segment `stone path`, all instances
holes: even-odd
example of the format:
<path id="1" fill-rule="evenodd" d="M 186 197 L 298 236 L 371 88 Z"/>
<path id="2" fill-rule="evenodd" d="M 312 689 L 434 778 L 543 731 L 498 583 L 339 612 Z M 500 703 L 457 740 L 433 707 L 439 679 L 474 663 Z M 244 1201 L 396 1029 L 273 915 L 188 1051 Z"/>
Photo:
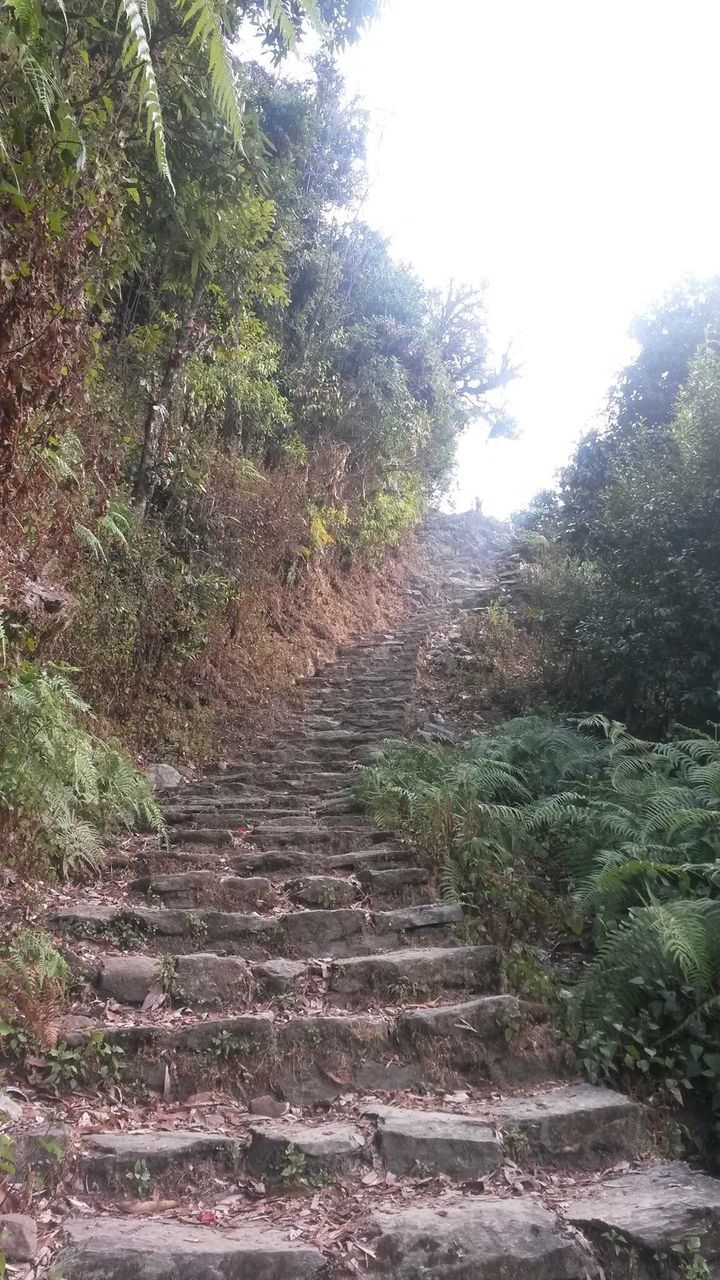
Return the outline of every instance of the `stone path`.
<path id="1" fill-rule="evenodd" d="M 122 1076 L 149 1089 L 145 1128 L 65 1135 L 79 1202 L 92 1210 L 69 1217 L 54 1274 L 66 1280 L 314 1280 L 340 1273 L 414 1280 L 570 1280 L 591 1275 L 666 1276 L 702 1253 L 714 1275 L 720 1254 L 720 1183 L 677 1163 L 654 1161 L 649 1118 L 637 1102 L 579 1081 L 567 1070 L 564 1046 L 544 1013 L 506 990 L 498 949 L 466 943 L 459 909 L 438 902 L 426 867 L 388 831 L 374 829 L 358 811 L 351 787 L 354 768 L 376 742 L 403 730 L 419 644 L 444 611 L 488 600 L 478 572 L 459 562 L 448 575 L 445 605 L 421 610 L 391 633 L 361 639 L 306 685 L 305 708 L 257 752 L 167 800 L 171 848 L 140 865 L 121 908 L 78 902 L 55 913 L 50 925 L 80 947 L 86 984 L 114 1016 L 75 1028 L 76 1044 L 102 1029 L 105 1045 L 122 1049 Z M 179 1127 L 171 1104 L 185 1100 L 190 1121 Z"/>

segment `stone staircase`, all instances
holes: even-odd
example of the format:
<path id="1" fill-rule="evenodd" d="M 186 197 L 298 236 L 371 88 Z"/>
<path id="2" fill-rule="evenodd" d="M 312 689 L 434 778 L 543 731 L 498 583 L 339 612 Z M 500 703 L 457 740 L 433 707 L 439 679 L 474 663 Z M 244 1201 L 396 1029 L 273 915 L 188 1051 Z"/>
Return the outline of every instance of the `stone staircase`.
<path id="1" fill-rule="evenodd" d="M 664 1277 L 704 1257 L 712 1274 L 720 1273 L 720 1183 L 680 1163 L 658 1160 L 651 1116 L 634 1100 L 578 1080 L 546 1011 L 507 991 L 499 949 L 467 941 L 459 908 L 439 902 L 427 868 L 391 832 L 371 827 L 353 799 L 353 772 L 375 743 L 405 730 L 418 650 L 429 628 L 456 609 L 486 602 L 489 588 L 475 567 L 454 564 L 443 602 L 419 608 L 390 634 L 362 638 L 306 684 L 303 709 L 248 757 L 175 793 L 166 802 L 170 845 L 140 855 L 118 900 L 79 899 L 52 912 L 49 926 L 70 950 L 85 987 L 84 1012 L 67 1027 L 68 1043 L 83 1046 L 100 1031 L 124 1089 L 146 1097 L 143 1126 L 90 1132 L 55 1126 L 52 1137 L 66 1148 L 74 1192 L 53 1274 L 65 1280 L 323 1280 L 344 1273 L 409 1280 L 571 1280 L 587 1276 Z M 42 1135 L 31 1129 L 18 1140 L 30 1166 Z"/>

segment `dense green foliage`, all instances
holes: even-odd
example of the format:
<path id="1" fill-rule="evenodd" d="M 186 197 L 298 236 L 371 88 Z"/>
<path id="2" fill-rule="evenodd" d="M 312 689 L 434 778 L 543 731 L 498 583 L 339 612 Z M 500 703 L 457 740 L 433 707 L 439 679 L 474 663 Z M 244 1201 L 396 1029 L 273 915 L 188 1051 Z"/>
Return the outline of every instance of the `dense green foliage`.
<path id="1" fill-rule="evenodd" d="M 636 1072 L 680 1098 L 691 1096 L 720 1112 L 720 1059 L 716 1053 L 720 988 L 720 743 L 705 734 L 655 744 L 631 736 L 622 725 L 597 716 L 573 725 L 533 716 L 512 720 L 456 749 L 422 742 L 389 744 L 362 775 L 358 792 L 377 819 L 409 834 L 436 863 L 445 893 L 464 904 L 471 918 L 497 939 L 549 940 L 572 932 L 594 954 L 569 999 L 570 1022 L 589 1072 L 600 1077 Z"/>
<path id="2" fill-rule="evenodd" d="M 26 662 L 8 678 L 0 711 L 0 820 L 8 841 L 9 860 L 67 877 L 97 871 L 102 837 L 120 824 L 132 829 L 160 830 L 162 819 L 147 784 L 123 753 L 91 734 L 86 727 L 88 708 L 76 695 L 65 671 L 39 667 Z"/>
<path id="3" fill-rule="evenodd" d="M 345 95 L 333 62 L 336 49 L 356 37 L 376 8 L 372 0 L 240 0 L 234 5 L 167 0 L 147 5 L 62 4 L 9 0 L 0 11 L 2 134 L 0 201 L 0 581 L 8 621 L 9 659 L 50 654 L 78 665 L 81 694 L 137 742 L 179 752 L 203 749 L 198 737 L 210 669 L 226 706 L 240 647 L 244 649 L 238 705 L 272 668 L 272 642 L 323 565 L 341 576 L 352 564 L 374 567 L 401 541 L 448 474 L 456 435 L 471 415 L 485 414 L 494 432 L 508 428 L 486 397 L 513 374 L 507 364 L 491 369 L 480 292 L 464 288 L 436 297 L 391 257 L 383 240 L 363 222 L 365 119 Z M 23 608 L 26 582 L 38 579 L 68 590 L 67 616 L 48 631 Z M 274 66 L 312 31 L 316 51 L 303 79 L 283 80 Z"/>
<path id="4" fill-rule="evenodd" d="M 569 704 L 605 710 L 651 732 L 664 732 L 674 719 L 701 727 L 717 718 L 720 681 L 720 543 L 720 365 L 716 351 L 720 327 L 720 283 L 713 281 L 676 294 L 638 324 L 639 353 L 612 393 L 606 428 L 585 438 L 560 477 L 557 493 L 541 495 L 520 521 L 547 538 L 545 554 L 529 572 L 523 622 L 564 653 L 553 695 Z"/>

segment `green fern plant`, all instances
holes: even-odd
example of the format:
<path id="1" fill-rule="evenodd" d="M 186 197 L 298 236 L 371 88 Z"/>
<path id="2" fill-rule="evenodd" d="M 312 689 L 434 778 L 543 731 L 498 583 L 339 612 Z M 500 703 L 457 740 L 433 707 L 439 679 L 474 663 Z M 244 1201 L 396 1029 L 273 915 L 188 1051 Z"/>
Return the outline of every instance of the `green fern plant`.
<path id="1" fill-rule="evenodd" d="M 49 867 L 63 877 L 96 872 L 105 835 L 118 826 L 159 830 L 163 821 L 145 779 L 140 776 L 122 752 L 88 731 L 89 709 L 72 687 L 68 670 L 25 663 L 7 679 L 0 701 L 0 820 L 23 850 L 41 849 Z"/>
<path id="2" fill-rule="evenodd" d="M 46 934 L 38 930 L 24 930 L 19 933 L 4 950 L 0 950 L 0 1010 L 6 1037 L 16 1036 L 19 1031 L 29 1037 L 31 1042 L 42 1048 L 52 1046 L 55 1039 L 56 1021 L 66 1004 L 70 987 L 71 975 L 67 963 Z"/>

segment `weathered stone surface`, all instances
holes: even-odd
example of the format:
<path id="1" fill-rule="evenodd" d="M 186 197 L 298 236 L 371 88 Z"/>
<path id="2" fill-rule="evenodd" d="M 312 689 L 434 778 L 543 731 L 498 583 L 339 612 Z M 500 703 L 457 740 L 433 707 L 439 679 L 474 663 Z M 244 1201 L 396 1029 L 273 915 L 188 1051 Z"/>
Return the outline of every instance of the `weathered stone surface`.
<path id="1" fill-rule="evenodd" d="M 529 1095 L 512 1097 L 490 1104 L 489 1110 L 493 1123 L 509 1133 L 511 1146 L 513 1133 L 519 1132 L 522 1136 L 522 1146 L 542 1158 L 583 1158 L 600 1151 L 630 1155 L 636 1152 L 641 1140 L 645 1117 L 644 1108 L 632 1100 L 612 1090 L 587 1084 L 574 1084 L 536 1091 Z M 519 1151 L 515 1158 L 522 1159 Z"/>
<path id="2" fill-rule="evenodd" d="M 190 955 L 176 957 L 173 990 L 179 1000 L 194 1006 L 237 1006 L 247 1000 L 252 984 L 251 968 L 241 957 L 216 955 L 212 953 L 195 953 Z"/>
<path id="3" fill-rule="evenodd" d="M 18 1133 L 14 1140 L 16 1173 L 22 1177 L 35 1176 L 47 1173 L 56 1173 L 61 1167 L 71 1143 L 72 1132 L 69 1126 L 61 1122 L 41 1121 Z"/>
<path id="4" fill-rule="evenodd" d="M 379 869 L 368 867 L 361 867 L 358 871 L 358 879 L 368 889 L 376 893 L 389 893 L 413 886 L 419 886 L 427 884 L 429 877 L 427 869 L 416 866 Z"/>
<path id="5" fill-rule="evenodd" d="M 352 945 L 364 931 L 365 919 L 363 912 L 347 908 L 309 910 L 290 913 L 282 917 L 283 927 L 289 948 L 305 956 L 322 956 L 352 949 Z"/>
<path id="6" fill-rule="evenodd" d="M 281 994 L 289 990 L 308 973 L 308 965 L 303 961 L 279 958 L 252 965 L 252 976 L 264 991 L 273 994 Z"/>
<path id="7" fill-rule="evenodd" d="M 296 880 L 288 881 L 284 884 L 285 891 L 294 902 L 307 906 L 315 906 L 327 908 L 343 907 L 357 899 L 359 895 L 357 887 L 348 880 L 338 877 L 311 875 Z"/>
<path id="8" fill-rule="evenodd" d="M 720 1181 L 692 1170 L 681 1161 L 629 1173 L 592 1187 L 592 1194 L 586 1197 L 581 1195 L 564 1206 L 563 1216 L 589 1236 L 614 1274 L 625 1274 L 633 1261 L 629 1250 L 635 1250 L 642 1277 L 659 1274 L 653 1257 L 689 1237 L 699 1237 L 701 1254 L 711 1267 L 720 1260 Z M 618 1256 L 608 1244 L 609 1232 L 618 1232 L 627 1242 L 628 1250 Z"/>
<path id="9" fill-rule="evenodd" d="M 0 1127 L 8 1121 L 13 1122 L 19 1120 L 22 1116 L 22 1107 L 16 1100 L 7 1093 L 0 1091 Z"/>
<path id="10" fill-rule="evenodd" d="M 31 1262 L 37 1253 L 37 1228 L 35 1220 L 27 1215 L 10 1213 L 12 1214 L 0 1214 L 0 1252 L 10 1263 Z"/>
<path id="11" fill-rule="evenodd" d="M 193 1163 L 220 1162 L 229 1167 L 239 1149 L 239 1144 L 225 1134 L 178 1130 L 170 1132 L 116 1133 L 96 1134 L 88 1137 L 86 1150 L 80 1158 L 81 1167 L 87 1176 L 111 1181 L 116 1177 L 123 1178 L 126 1173 L 132 1170 L 137 1161 L 143 1161 L 151 1175 L 156 1176 L 174 1168 L 186 1177 Z"/>
<path id="12" fill-rule="evenodd" d="M 367 1110 L 367 1114 L 377 1119 L 376 1142 L 385 1166 L 394 1173 L 440 1172 L 452 1177 L 479 1177 L 502 1164 L 502 1151 L 499 1143 L 488 1123 L 480 1119 L 444 1112 L 414 1111 L 408 1108 L 378 1106 Z"/>
<path id="13" fill-rule="evenodd" d="M 378 932 L 410 933 L 428 928 L 436 928 L 460 923 L 464 917 L 460 907 L 448 904 L 435 903 L 374 913 L 373 921 Z"/>
<path id="14" fill-rule="evenodd" d="M 500 952 L 493 946 L 459 947 L 404 949 L 337 961 L 332 968 L 328 985 L 330 993 L 340 999 L 372 994 L 390 1003 L 402 1001 L 421 1001 L 444 989 L 463 989 L 469 991 L 497 991 L 503 984 Z"/>
<path id="15" fill-rule="evenodd" d="M 412 1076 L 406 1068 L 398 1069 L 395 1063 L 390 1037 L 390 1026 L 384 1018 L 368 1014 L 343 1016 L 296 1017 L 276 1028 L 277 1059 L 276 1076 L 280 1089 L 292 1102 L 305 1102 L 337 1096 L 349 1087 L 376 1089 L 396 1087 Z"/>
<path id="16" fill-rule="evenodd" d="M 176 874 L 156 875 L 143 884 L 146 891 L 158 897 L 169 907 L 191 908 L 203 904 L 213 904 L 228 910 L 259 911 L 272 907 L 275 895 L 271 881 L 262 877 L 241 877 L 210 871 L 190 871 Z"/>
<path id="17" fill-rule="evenodd" d="M 250 1100 L 249 1105 L 249 1110 L 251 1114 L 276 1119 L 286 1114 L 288 1110 L 288 1102 L 279 1100 L 271 1095 L 261 1095 Z"/>
<path id="18" fill-rule="evenodd" d="M 325 1275 L 325 1265 L 321 1254 L 315 1249 L 288 1238 L 288 1233 L 257 1228 L 245 1228 L 222 1231 L 202 1226 L 194 1229 L 183 1223 L 134 1221 L 129 1218 L 72 1219 L 65 1227 L 67 1243 L 54 1265 L 64 1280 L 223 1280 L 318 1280 Z"/>
<path id="19" fill-rule="evenodd" d="M 359 1161 L 365 1145 L 365 1138 L 354 1126 L 342 1123 L 331 1123 L 315 1126 L 292 1123 L 268 1121 L 251 1129 L 251 1142 L 247 1157 L 248 1169 L 257 1176 L 281 1178 L 290 1161 L 297 1166 L 297 1176 L 308 1174 L 345 1172 Z"/>
<path id="20" fill-rule="evenodd" d="M 144 774 L 151 787 L 157 791 L 173 790 L 183 785 L 185 779 L 175 768 L 165 763 L 160 762 L 148 765 L 144 770 Z"/>
<path id="21" fill-rule="evenodd" d="M 393 1280 L 578 1280 L 595 1272 L 594 1264 L 577 1245 L 561 1235 L 551 1214 L 537 1204 L 527 1201 L 474 1198 L 455 1205 L 444 1204 L 441 1212 L 429 1207 L 411 1208 L 395 1213 L 379 1213 L 374 1216 L 369 1234 L 369 1241 L 377 1260 L 371 1264 L 369 1275 L 392 1276 Z"/>
<path id="22" fill-rule="evenodd" d="M 107 956 L 103 959 L 98 978 L 98 986 L 101 994 L 112 998 L 122 1004 L 142 1004 L 151 989 L 161 981 L 162 972 L 161 963 L 157 958 L 140 955 L 124 955 L 122 956 Z"/>
<path id="23" fill-rule="evenodd" d="M 397 1040 L 405 1052 L 414 1051 L 440 1079 L 448 1067 L 457 1072 L 480 1071 L 490 1079 L 518 1082 L 559 1071 L 564 1063 L 565 1048 L 561 1036 L 546 1022 L 536 1023 L 535 1011 L 514 995 L 493 995 L 458 1004 L 416 1009 L 400 1014 L 397 1024 Z"/>
<path id="24" fill-rule="evenodd" d="M 273 1016 L 269 1013 L 257 1013 L 229 1018 L 213 1019 L 184 1028 L 176 1033 L 173 1038 L 174 1045 L 179 1051 L 202 1052 L 213 1049 L 218 1043 L 218 1036 L 227 1037 L 230 1042 L 230 1056 L 236 1056 L 240 1062 L 258 1057 L 271 1060 L 274 1046 L 274 1033 Z"/>

